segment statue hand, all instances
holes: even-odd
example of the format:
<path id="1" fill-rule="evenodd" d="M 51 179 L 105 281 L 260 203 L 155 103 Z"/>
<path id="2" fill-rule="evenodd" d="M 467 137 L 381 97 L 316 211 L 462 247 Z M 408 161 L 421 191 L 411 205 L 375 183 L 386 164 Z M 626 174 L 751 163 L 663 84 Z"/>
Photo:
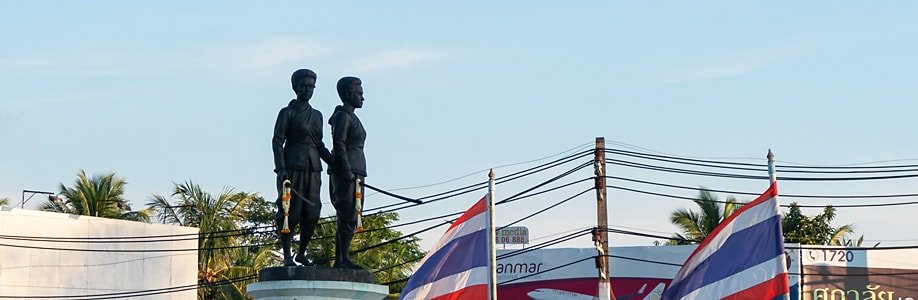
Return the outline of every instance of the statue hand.
<path id="1" fill-rule="evenodd" d="M 356 177 L 356 176 L 353 172 L 347 171 L 343 173 L 345 177 L 348 181 L 355 181 Z"/>

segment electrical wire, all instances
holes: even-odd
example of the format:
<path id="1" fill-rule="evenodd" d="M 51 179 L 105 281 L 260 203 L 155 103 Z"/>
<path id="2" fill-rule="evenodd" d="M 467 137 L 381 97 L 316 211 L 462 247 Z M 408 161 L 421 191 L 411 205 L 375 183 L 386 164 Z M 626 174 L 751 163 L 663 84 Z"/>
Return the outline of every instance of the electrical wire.
<path id="1" fill-rule="evenodd" d="M 643 152 L 639 152 L 610 148 L 605 149 L 606 153 L 625 155 L 647 159 L 656 158 L 714 164 L 760 167 L 767 167 L 767 164 L 759 164 L 712 160 L 708 159 L 700 159 L 667 154 L 657 151 L 641 148 L 642 150 L 664 154 L 664 155 L 655 154 Z M 793 172 L 795 171 L 786 169 L 879 169 L 895 169 L 918 168 L 918 164 L 894 165 L 864 166 L 869 164 L 896 161 L 913 161 L 916 159 L 903 159 L 899 160 L 891 160 L 836 166 L 825 166 L 807 165 L 796 163 L 780 164 L 775 167 L 780 172 Z M 759 160 L 759 158 L 741 158 L 749 160 Z M 901 170 L 894 170 L 889 172 L 901 172 Z M 633 147 L 637 146 L 629 145 Z"/>
<path id="2" fill-rule="evenodd" d="M 28 296 L 16 296 L 0 295 L 1 299 L 117 299 L 129 297 L 133 297 L 148 296 L 171 293 L 196 289 L 202 287 L 219 286 L 239 282 L 246 281 L 258 278 L 258 274 L 249 274 L 251 275 L 242 276 L 210 283 L 199 283 L 191 285 L 187 285 L 163 288 L 123 292 L 107 293 L 80 295 Z"/>
<path id="3" fill-rule="evenodd" d="M 587 228 L 548 241 L 533 245 L 530 247 L 513 251 L 499 255 L 496 257 L 498 260 L 507 258 L 519 255 L 550 246 L 554 245 L 574 239 L 591 233 L 592 228 Z"/>
<path id="4" fill-rule="evenodd" d="M 905 206 L 903 205 L 914 205 L 918 204 L 918 201 L 910 201 L 908 202 L 876 203 L 872 204 L 842 204 L 820 205 L 803 205 L 795 204 L 787 205 L 783 204 L 779 207 L 789 208 L 793 206 L 801 208 L 824 208 L 828 206 L 836 208 L 853 208 L 876 207 Z M 643 194 L 665 197 L 669 198 L 693 201 L 697 201 L 697 198 L 687 197 L 655 192 L 646 191 L 618 186 L 612 185 L 607 185 L 608 188 L 611 188 L 626 191 Z M 728 203 L 727 201 L 711 200 L 711 202 L 724 204 Z"/>
<path id="5" fill-rule="evenodd" d="M 882 198 L 895 198 L 918 197 L 918 193 L 911 193 L 909 194 L 894 194 L 872 195 L 810 195 L 788 194 L 780 194 L 780 197 L 785 198 L 818 198 L 841 199 L 859 199 Z M 725 190 L 697 187 L 693 187 L 661 183 L 615 176 L 606 176 L 607 179 L 619 180 L 645 184 L 682 189 L 699 191 L 704 190 L 712 192 L 724 193 L 742 195 L 758 196 L 761 193 L 746 192 Z"/>
<path id="6" fill-rule="evenodd" d="M 684 264 L 659 261 L 650 260 L 630 257 L 623 256 L 617 255 L 604 255 L 605 257 L 622 259 L 627 260 L 643 262 L 655 264 L 665 265 L 669 266 L 682 267 L 682 265 Z"/>
<path id="7" fill-rule="evenodd" d="M 607 163 L 623 166 L 651 170 L 675 173 L 715 177 L 745 179 L 754 179 L 761 180 L 768 179 L 768 176 L 758 176 L 728 173 L 722 173 L 702 171 L 657 166 L 620 160 L 612 159 L 606 159 Z M 918 177 L 918 174 L 906 174 L 902 175 L 873 176 L 857 177 L 789 177 L 777 176 L 778 181 L 852 181 L 883 180 L 913 178 Z"/>
<path id="8" fill-rule="evenodd" d="M 500 203 L 508 203 L 513 201 L 517 198 L 539 188 L 565 177 L 578 171 L 588 166 L 592 165 L 592 162 L 588 162 L 582 164 L 552 178 L 529 188 L 511 196 L 504 200 L 497 202 Z"/>
<path id="9" fill-rule="evenodd" d="M 578 263 L 591 259 L 594 259 L 599 256 L 591 256 L 585 258 L 554 267 L 544 270 L 516 278 L 508 280 L 498 283 L 498 285 L 501 285 L 517 281 L 534 276 L 552 271 L 572 265 Z"/>
<path id="10" fill-rule="evenodd" d="M 138 239 L 133 239 L 123 240 L 116 238 L 94 237 L 96 238 L 74 238 L 52 237 L 39 237 L 29 236 L 7 235 L 0 235 L 0 239 L 40 242 L 73 243 L 147 243 L 168 242 L 200 240 L 202 236 L 194 237 L 167 239 L 152 239 L 148 240 Z M 234 234 L 217 235 L 211 236 L 205 236 L 208 238 L 222 238 L 253 235 L 258 234 L 272 233 L 274 230 L 269 230 L 265 231 L 253 231 Z"/>
<path id="11" fill-rule="evenodd" d="M 569 149 L 552 155 L 536 159 L 520 162 L 507 164 L 496 166 L 492 168 L 485 169 L 473 172 L 451 179 L 435 183 L 422 185 L 418 186 L 406 187 L 390 189 L 389 191 L 395 191 L 416 189 L 430 187 L 444 184 L 448 183 L 475 175 L 480 174 L 489 170 L 490 169 L 497 169 L 540 161 L 564 154 L 569 152 L 578 150 L 594 143 L 585 143 Z"/>
<path id="12" fill-rule="evenodd" d="M 35 238 L 45 240 L 68 240 L 79 241 L 102 240 L 109 242 L 116 242 L 116 240 L 128 240 L 133 239 L 144 240 L 158 238 L 163 238 L 189 236 L 197 236 L 199 237 L 203 235 L 233 232 L 242 232 L 237 235 L 247 235 L 255 229 L 274 227 L 273 225 L 269 225 L 265 226 L 257 226 L 239 229 L 224 230 L 205 232 L 182 234 L 156 235 L 144 236 L 124 236 L 102 237 L 57 237 L 53 236 L 43 237 L 12 235 L 0 235 L 0 238 L 8 238 L 12 239 L 16 238 L 20 239 Z"/>
<path id="13" fill-rule="evenodd" d="M 423 204 L 395 203 L 375 208 L 367 209 L 364 211 L 380 210 L 381 213 L 386 208 L 397 207 L 386 212 L 392 212 L 407 208 L 447 199 L 466 194 L 483 189 L 487 188 L 488 181 L 481 182 L 451 190 L 413 199 L 424 202 Z M 496 180 L 497 185 L 509 182 L 541 172 L 579 159 L 585 156 L 589 155 L 590 151 L 583 151 L 578 153 L 551 161 L 540 165 L 516 172 L 510 174 L 500 179 Z"/>
<path id="14" fill-rule="evenodd" d="M 543 213 L 548 210 L 552 209 L 566 202 L 586 193 L 595 189 L 591 187 L 587 189 L 570 197 L 544 208 L 524 217 L 496 229 L 498 231 L 514 225 L 537 215 Z"/>
<path id="15" fill-rule="evenodd" d="M 437 224 L 414 232 L 410 234 L 401 236 L 397 238 L 359 249 L 350 251 L 351 254 L 356 254 L 377 248 L 396 242 L 403 240 L 436 228 L 451 223 L 449 222 L 442 222 L 444 223 Z"/>

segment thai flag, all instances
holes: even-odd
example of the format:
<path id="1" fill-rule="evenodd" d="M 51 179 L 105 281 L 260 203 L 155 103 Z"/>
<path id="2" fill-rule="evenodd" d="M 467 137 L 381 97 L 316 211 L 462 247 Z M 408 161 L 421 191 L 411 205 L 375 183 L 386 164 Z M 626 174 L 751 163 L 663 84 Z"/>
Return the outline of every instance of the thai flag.
<path id="1" fill-rule="evenodd" d="M 488 211 L 487 195 L 475 204 L 453 223 L 428 254 L 421 261 L 420 266 L 410 278 L 403 289 L 400 299 L 488 299 L 488 280 L 490 276 L 488 265 L 490 258 L 489 254 L 488 225 Z"/>
<path id="2" fill-rule="evenodd" d="M 778 195 L 776 183 L 772 183 L 769 189 L 755 200 L 747 204 L 730 216 L 714 229 L 687 259 L 663 295 L 663 299 L 771 299 L 789 292 L 787 268 L 783 253 L 784 249 L 780 217 L 777 201 Z"/>

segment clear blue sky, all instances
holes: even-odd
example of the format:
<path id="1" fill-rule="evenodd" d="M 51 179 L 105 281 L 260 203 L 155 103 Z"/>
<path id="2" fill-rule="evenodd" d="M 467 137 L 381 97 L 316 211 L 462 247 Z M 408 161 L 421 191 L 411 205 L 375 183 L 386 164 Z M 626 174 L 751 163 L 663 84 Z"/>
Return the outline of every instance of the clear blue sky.
<path id="1" fill-rule="evenodd" d="M 358 113 L 368 130 L 369 181 L 380 187 L 395 188 L 435 183 L 491 167 L 543 157 L 593 141 L 596 136 L 677 155 L 716 158 L 738 157 L 763 159 L 768 147 L 775 150 L 779 161 L 825 165 L 917 158 L 918 143 L 909 132 L 917 127 L 918 4 L 911 2 L 832 1 L 768 3 L 742 1 L 545 3 L 481 2 L 432 3 L 428 1 L 342 2 L 267 1 L 256 4 L 218 1 L 123 2 L 0 1 L 0 180 L 0 195 L 18 203 L 22 189 L 56 191 L 59 183 L 71 184 L 80 168 L 90 173 L 115 172 L 127 179 L 127 197 L 140 208 L 152 193 L 169 194 L 173 183 L 191 179 L 216 194 L 226 185 L 274 198 L 270 137 L 277 111 L 293 97 L 288 75 L 299 67 L 318 72 L 318 87 L 311 103 L 327 117 L 338 102 L 333 83 L 343 75 L 362 77 L 368 101 Z M 853 223 L 867 239 L 918 244 L 914 218 L 918 206 L 840 211 L 836 224 Z M 666 217 L 689 202 L 610 191 L 610 223 L 665 233 L 674 232 Z M 533 238 L 591 225 L 594 202 L 589 194 L 529 222 Z M 913 180 L 842 184 L 782 184 L 784 194 L 877 194 L 918 191 Z M 644 180 L 760 192 L 767 184 L 634 172 L 609 168 L 612 173 Z M 582 189 L 572 188 L 498 211 L 498 222 L 508 222 Z M 479 197 L 470 196 L 403 211 L 403 221 L 462 210 Z M 474 176 L 433 188 L 402 191 L 409 196 L 418 196 L 486 179 L 486 171 Z M 549 177 L 545 174 L 524 184 L 502 187 L 498 195 L 510 195 Z M 653 240 L 613 235 L 613 245 L 647 245 Z M 498 177 L 528 165 L 497 169 Z M 427 246 L 446 228 L 424 236 Z M 380 195 L 367 201 L 395 202 Z M 589 239 L 566 245 L 589 246 Z M 329 204 L 322 214 L 334 212 Z"/>

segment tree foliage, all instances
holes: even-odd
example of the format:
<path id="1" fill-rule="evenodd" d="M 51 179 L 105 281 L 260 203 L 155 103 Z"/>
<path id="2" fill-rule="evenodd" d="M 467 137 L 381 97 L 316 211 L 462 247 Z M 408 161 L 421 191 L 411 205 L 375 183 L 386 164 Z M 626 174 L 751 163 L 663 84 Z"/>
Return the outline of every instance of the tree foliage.
<path id="1" fill-rule="evenodd" d="M 131 211 L 127 200 L 123 197 L 126 181 L 114 173 L 102 174 L 97 174 L 90 177 L 81 169 L 72 187 L 68 187 L 61 183 L 59 189 L 64 201 L 47 201 L 40 206 L 40 210 L 65 213 L 77 215 L 82 215 L 147 222 L 150 221 L 150 210 Z"/>
<path id="2" fill-rule="evenodd" d="M 831 224 L 835 217 L 835 208 L 831 206 L 826 206 L 821 214 L 813 216 L 805 216 L 797 203 L 792 203 L 788 212 L 782 216 L 782 226 L 785 242 L 815 245 L 835 245 L 860 246 L 863 241 L 863 236 L 856 240 L 850 240 L 847 236 L 854 233 L 853 224 L 848 224 L 833 228 Z M 681 245 L 698 243 L 706 237 L 725 219 L 742 207 L 743 203 L 737 202 L 736 198 L 731 196 L 721 205 L 714 194 L 702 188 L 694 202 L 698 207 L 698 211 L 686 209 L 678 209 L 671 214 L 670 221 L 682 231 L 674 234 L 672 239 L 665 241 L 664 245 Z M 657 245 L 662 244 L 656 241 Z"/>
<path id="3" fill-rule="evenodd" d="M 698 206 L 699 211 L 695 211 L 687 209 L 679 209 L 673 212 L 670 217 L 670 222 L 678 227 L 681 232 L 674 234 L 673 239 L 668 240 L 665 244 L 670 245 L 681 245 L 697 243 L 702 240 L 708 235 L 725 219 L 739 209 L 742 205 L 735 197 L 731 196 L 721 204 L 716 195 L 702 187 L 697 198 L 692 201 Z"/>
<path id="4" fill-rule="evenodd" d="M 366 231 L 356 234 L 351 246 L 352 254 L 351 258 L 355 263 L 368 269 L 376 276 L 377 282 L 386 283 L 400 280 L 410 275 L 412 265 L 426 254 L 419 246 L 419 238 L 413 236 L 401 239 L 402 233 L 391 228 L 392 223 L 399 220 L 398 214 L 393 212 L 371 215 L 363 218 L 363 224 Z M 308 255 L 311 260 L 325 265 L 334 260 L 334 237 L 336 229 L 334 217 L 329 220 L 321 221 L 315 232 L 313 241 L 309 244 Z M 390 293 L 397 294 L 404 288 L 405 281 L 389 284 Z M 372 247 L 388 241 L 396 241 L 376 247 Z"/>
<path id="5" fill-rule="evenodd" d="M 238 281 L 228 285 L 206 286 L 206 284 L 235 279 L 256 273 L 259 269 L 271 265 L 275 259 L 269 248 L 253 248 L 244 246 L 245 238 L 239 226 L 246 222 L 247 215 L 245 209 L 252 202 L 265 201 L 255 194 L 235 191 L 231 188 L 225 188 L 217 197 L 205 191 L 198 185 L 190 181 L 175 185 L 172 197 L 177 198 L 174 205 L 165 197 L 154 193 L 148 204 L 155 212 L 156 219 L 162 223 L 198 227 L 200 231 L 198 243 L 199 250 L 198 281 L 203 286 L 198 289 L 198 299 L 247 299 L 244 286 L 255 280 Z"/>
<path id="6" fill-rule="evenodd" d="M 201 250 L 199 256 L 199 283 L 204 284 L 243 277 L 255 273 L 262 268 L 281 265 L 280 248 L 274 226 L 275 204 L 257 195 L 226 189 L 216 197 L 202 190 L 199 186 L 189 181 L 181 184 L 176 184 L 172 197 L 177 199 L 173 202 L 163 196 L 154 194 L 148 204 L 155 213 L 155 219 L 159 222 L 200 228 L 199 247 L 204 249 L 227 248 L 219 250 Z M 351 246 L 352 260 L 372 271 L 380 283 L 398 281 L 409 275 L 414 262 L 423 257 L 424 253 L 420 248 L 417 237 L 402 238 L 402 233 L 389 227 L 398 219 L 398 214 L 389 212 L 365 217 L 363 221 L 366 231 L 356 234 Z M 334 257 L 335 217 L 320 221 L 308 247 L 307 254 L 312 261 L 328 266 Z M 198 288 L 198 299 L 246 299 L 245 286 L 255 280 L 248 280 L 229 285 Z M 404 281 L 390 284 L 390 291 L 396 294 L 405 286 Z M 238 231 L 244 227 L 256 229 L 252 230 Z"/>
<path id="7" fill-rule="evenodd" d="M 782 218 L 782 228 L 784 232 L 785 242 L 790 243 L 796 243 L 812 245 L 836 245 L 859 246 L 863 241 L 863 236 L 860 237 L 858 241 L 853 241 L 846 238 L 849 234 L 853 234 L 853 224 L 848 224 L 837 227 L 833 227 L 831 223 L 834 219 L 836 215 L 835 208 L 830 205 L 825 207 L 821 213 L 812 217 L 804 215 L 796 202 L 791 203 L 789 211 Z"/>

